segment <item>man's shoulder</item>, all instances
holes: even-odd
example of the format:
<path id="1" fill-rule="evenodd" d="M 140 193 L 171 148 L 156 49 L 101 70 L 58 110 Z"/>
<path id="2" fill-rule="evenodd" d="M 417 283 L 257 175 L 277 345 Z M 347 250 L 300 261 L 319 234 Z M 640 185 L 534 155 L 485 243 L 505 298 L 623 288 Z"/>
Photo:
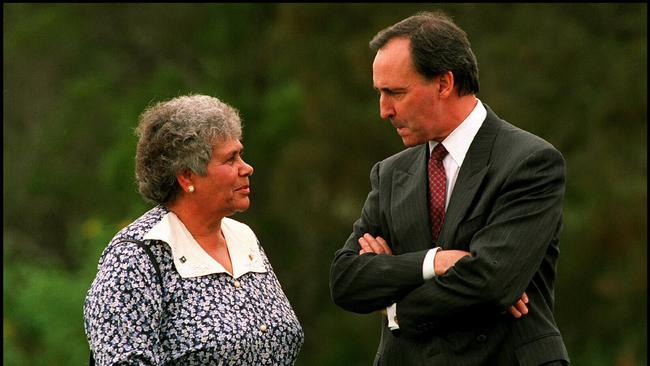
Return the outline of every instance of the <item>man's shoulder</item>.
<path id="1" fill-rule="evenodd" d="M 510 151 L 511 153 L 515 150 L 532 151 L 530 150 L 549 149 L 558 150 L 549 142 L 533 132 L 523 129 L 499 117 L 486 106 L 488 113 L 485 124 L 495 126 L 498 130 L 496 146 L 499 146 Z"/>
<path id="2" fill-rule="evenodd" d="M 558 150 L 555 146 L 543 138 L 534 133 L 515 126 L 507 122 L 503 121 L 504 124 L 498 137 L 501 141 L 499 141 L 498 145 L 512 151 L 513 150 L 533 151 L 550 149 L 553 150 Z"/>
<path id="3" fill-rule="evenodd" d="M 400 167 L 401 166 L 410 165 L 413 163 L 413 159 L 417 159 L 418 156 L 423 156 L 427 144 L 422 144 L 407 148 L 386 158 L 379 163 L 388 168 Z"/>

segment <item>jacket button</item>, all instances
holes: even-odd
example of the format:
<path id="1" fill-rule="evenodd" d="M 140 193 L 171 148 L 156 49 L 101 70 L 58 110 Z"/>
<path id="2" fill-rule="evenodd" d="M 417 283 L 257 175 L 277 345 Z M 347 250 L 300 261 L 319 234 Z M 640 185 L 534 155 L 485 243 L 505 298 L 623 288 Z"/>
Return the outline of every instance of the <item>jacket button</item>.
<path id="1" fill-rule="evenodd" d="M 476 337 L 476 341 L 480 343 L 484 343 L 487 339 L 487 336 L 484 334 L 480 334 Z"/>

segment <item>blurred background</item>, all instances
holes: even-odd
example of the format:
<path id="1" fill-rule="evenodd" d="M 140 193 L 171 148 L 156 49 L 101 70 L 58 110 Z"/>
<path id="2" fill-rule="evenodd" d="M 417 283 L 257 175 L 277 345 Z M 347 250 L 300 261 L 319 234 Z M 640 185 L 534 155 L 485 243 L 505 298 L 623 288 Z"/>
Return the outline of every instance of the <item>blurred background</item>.
<path id="1" fill-rule="evenodd" d="M 556 289 L 556 317 L 574 365 L 646 365 L 647 353 L 647 3 L 594 4 L 114 4 L 3 4 L 3 106 L 3 365 L 74 365 L 87 363 L 88 350 L 83 328 L 82 305 L 103 248 L 115 233 L 150 207 L 139 197 L 134 180 L 135 128 L 139 114 L 150 104 L 189 92 L 214 95 L 239 109 L 244 120 L 245 159 L 254 166 L 251 209 L 233 218 L 246 222 L 257 233 L 304 328 L 306 340 L 296 365 L 371 365 L 378 344 L 381 319 L 379 314 L 357 315 L 340 310 L 330 301 L 328 285 L 329 267 L 335 251 L 345 243 L 369 190 L 369 170 L 375 162 L 404 149 L 392 126 L 379 118 L 377 95 L 372 88 L 370 39 L 377 31 L 421 10 L 445 10 L 468 34 L 480 68 L 481 98 L 501 117 L 550 141 L 565 155 L 568 170 L 565 216 Z"/>

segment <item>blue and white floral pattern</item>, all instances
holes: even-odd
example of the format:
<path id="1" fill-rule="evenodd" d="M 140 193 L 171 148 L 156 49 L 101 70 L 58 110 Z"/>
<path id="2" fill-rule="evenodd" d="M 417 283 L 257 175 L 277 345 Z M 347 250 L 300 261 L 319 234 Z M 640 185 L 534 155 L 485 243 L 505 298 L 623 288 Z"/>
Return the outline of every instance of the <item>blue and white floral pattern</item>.
<path id="1" fill-rule="evenodd" d="M 248 272 L 235 280 L 229 275 L 222 273 L 183 279 L 175 269 L 169 245 L 161 241 L 146 241 L 159 265 L 163 280 L 162 288 L 150 259 L 137 244 L 122 241 L 126 238 L 140 240 L 168 211 L 164 206 L 157 206 L 119 232 L 111 241 L 100 258 L 97 275 L 88 292 L 84 306 L 85 330 L 98 365 L 293 365 L 304 341 L 303 330 L 271 267 L 266 256 L 260 247 L 267 273 Z"/>

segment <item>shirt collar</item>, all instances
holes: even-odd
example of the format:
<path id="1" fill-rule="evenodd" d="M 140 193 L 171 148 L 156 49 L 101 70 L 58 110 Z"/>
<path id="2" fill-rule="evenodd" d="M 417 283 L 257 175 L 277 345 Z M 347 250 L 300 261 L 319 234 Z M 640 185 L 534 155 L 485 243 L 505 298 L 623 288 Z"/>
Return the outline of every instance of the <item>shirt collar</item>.
<path id="1" fill-rule="evenodd" d="M 209 255 L 196 241 L 182 222 L 174 213 L 170 211 L 144 235 L 143 240 L 161 240 L 170 246 L 175 266 L 180 276 L 184 278 L 197 277 L 217 273 L 225 273 L 229 274 L 223 266 Z M 238 278 L 247 272 L 257 272 L 262 273 L 267 271 L 263 261 L 256 236 L 247 225 L 228 218 L 222 218 L 221 227 L 229 252 L 233 269 L 233 278 Z"/>
<path id="2" fill-rule="evenodd" d="M 465 120 L 445 138 L 442 143 L 453 159 L 460 168 L 462 164 L 469 148 L 476 134 L 480 128 L 487 115 L 487 112 L 481 101 L 477 99 L 477 103 L 475 107 Z M 439 143 L 435 141 L 429 141 L 429 146 L 430 152 Z"/>

